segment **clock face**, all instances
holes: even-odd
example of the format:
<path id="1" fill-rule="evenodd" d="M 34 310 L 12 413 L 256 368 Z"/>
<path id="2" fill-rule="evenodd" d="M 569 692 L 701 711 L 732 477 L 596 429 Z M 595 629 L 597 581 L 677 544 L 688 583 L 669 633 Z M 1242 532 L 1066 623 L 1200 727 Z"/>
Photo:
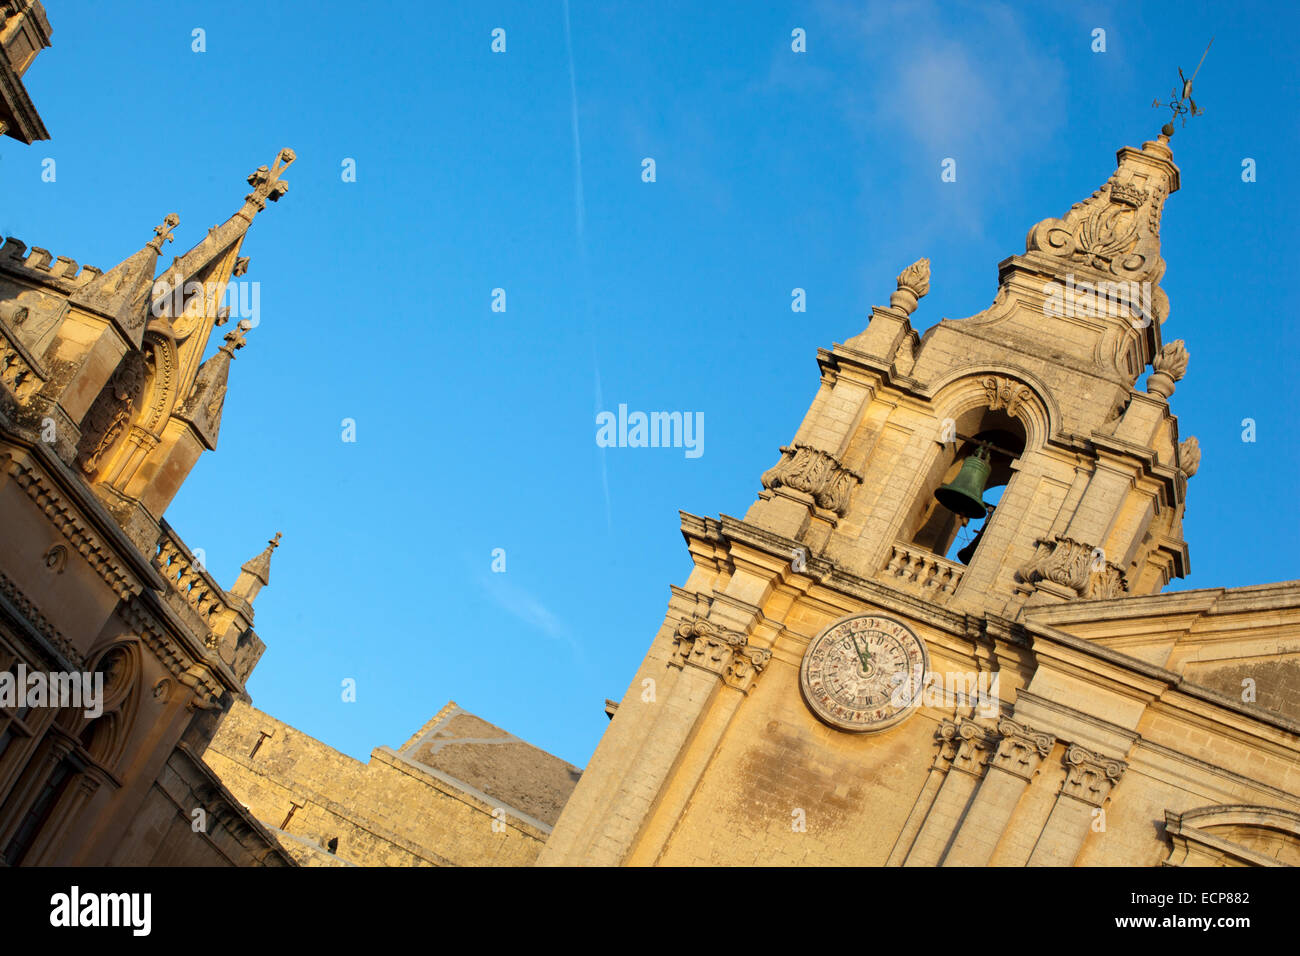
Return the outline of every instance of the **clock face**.
<path id="1" fill-rule="evenodd" d="M 883 730 L 903 720 L 919 703 L 929 657 L 922 640 L 907 627 L 894 619 L 864 613 L 844 619 L 829 626 L 810 643 L 802 662 L 799 681 L 806 701 L 817 716 L 830 725 L 851 732 L 867 733 Z"/>

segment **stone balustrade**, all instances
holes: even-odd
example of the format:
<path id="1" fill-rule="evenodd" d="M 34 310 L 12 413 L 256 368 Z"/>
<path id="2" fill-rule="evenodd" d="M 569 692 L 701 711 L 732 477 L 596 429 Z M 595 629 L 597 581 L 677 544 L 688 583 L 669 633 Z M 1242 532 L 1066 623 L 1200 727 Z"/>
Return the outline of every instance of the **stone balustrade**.
<path id="1" fill-rule="evenodd" d="M 882 575 L 892 584 L 902 584 L 912 591 L 921 593 L 934 600 L 942 601 L 955 592 L 964 572 L 964 567 L 921 548 L 895 543 L 892 548 L 891 555 Z"/>

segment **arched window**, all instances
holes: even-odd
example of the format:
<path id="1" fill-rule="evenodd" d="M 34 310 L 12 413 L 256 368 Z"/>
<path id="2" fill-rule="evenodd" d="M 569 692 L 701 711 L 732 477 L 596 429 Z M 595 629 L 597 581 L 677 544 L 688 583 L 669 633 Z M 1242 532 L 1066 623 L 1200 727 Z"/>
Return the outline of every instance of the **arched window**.
<path id="1" fill-rule="evenodd" d="M 1012 466 L 1025 449 L 1025 434 L 1022 424 L 1002 411 L 979 408 L 970 411 L 952 423 L 951 434 L 943 436 L 951 439 L 935 459 L 904 527 L 909 533 L 907 539 L 914 548 L 920 548 L 947 559 L 960 562 L 959 551 L 969 561 L 978 545 L 978 537 L 987 525 L 1006 485 L 1014 474 Z M 935 491 L 957 479 L 967 459 L 975 455 L 982 447 L 987 449 L 989 470 L 981 498 L 989 508 L 984 517 L 969 518 L 948 509 L 935 498 Z"/>

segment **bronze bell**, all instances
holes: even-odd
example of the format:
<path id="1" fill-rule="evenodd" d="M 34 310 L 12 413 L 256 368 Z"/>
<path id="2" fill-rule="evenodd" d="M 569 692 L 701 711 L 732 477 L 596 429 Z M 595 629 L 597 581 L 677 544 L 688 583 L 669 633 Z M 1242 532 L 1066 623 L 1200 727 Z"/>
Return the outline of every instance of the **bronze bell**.
<path id="1" fill-rule="evenodd" d="M 987 521 L 975 534 L 971 540 L 962 548 L 956 554 L 957 559 L 964 565 L 969 565 L 970 561 L 979 545 L 983 534 L 987 526 Z"/>
<path id="2" fill-rule="evenodd" d="M 975 454 L 967 457 L 963 462 L 959 472 L 952 482 L 939 488 L 935 493 L 936 499 L 947 509 L 970 519 L 983 518 L 987 512 L 987 507 L 981 498 L 991 470 L 987 448 L 981 445 Z"/>

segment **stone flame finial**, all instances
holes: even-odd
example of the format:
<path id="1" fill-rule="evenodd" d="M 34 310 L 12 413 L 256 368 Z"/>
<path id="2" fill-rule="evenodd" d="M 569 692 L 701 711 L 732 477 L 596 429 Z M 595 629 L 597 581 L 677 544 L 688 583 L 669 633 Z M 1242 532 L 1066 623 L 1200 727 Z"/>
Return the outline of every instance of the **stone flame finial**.
<path id="1" fill-rule="evenodd" d="M 1201 459 L 1201 452 L 1198 440 L 1194 435 L 1181 442 L 1179 446 L 1179 452 L 1180 470 L 1189 478 L 1197 473 Z"/>
<path id="2" fill-rule="evenodd" d="M 1154 371 L 1148 380 L 1147 387 L 1148 393 L 1159 395 L 1167 399 L 1172 395 L 1175 389 L 1175 383 L 1183 378 L 1188 367 L 1189 355 L 1182 339 L 1164 345 L 1152 363 Z"/>
<path id="3" fill-rule="evenodd" d="M 928 258 L 921 258 L 902 271 L 897 278 L 897 291 L 891 294 L 890 301 L 891 308 L 900 308 L 907 316 L 914 312 L 920 299 L 928 293 L 930 286 L 930 264 Z"/>

